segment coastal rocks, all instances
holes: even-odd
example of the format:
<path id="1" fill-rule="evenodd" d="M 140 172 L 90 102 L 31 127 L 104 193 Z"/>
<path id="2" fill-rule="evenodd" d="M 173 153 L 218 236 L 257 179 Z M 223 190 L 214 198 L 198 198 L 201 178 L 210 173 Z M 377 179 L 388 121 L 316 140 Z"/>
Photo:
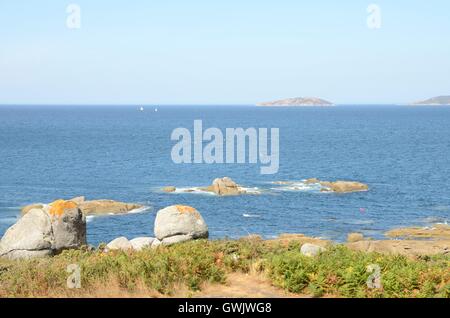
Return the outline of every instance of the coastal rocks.
<path id="1" fill-rule="evenodd" d="M 110 200 L 94 200 L 90 201 L 85 201 L 79 205 L 80 208 L 84 214 L 89 215 L 114 214 L 124 214 L 134 210 L 142 208 L 143 206 L 138 204 L 121 202 Z"/>
<path id="2" fill-rule="evenodd" d="M 156 239 L 151 237 L 140 237 L 130 240 L 125 237 L 118 237 L 107 244 L 105 250 L 106 252 L 111 251 L 140 251 L 146 248 L 155 247 L 160 244 L 154 244 Z"/>
<path id="3" fill-rule="evenodd" d="M 325 192 L 329 191 L 339 193 L 348 193 L 353 192 L 368 191 L 369 189 L 368 185 L 367 185 L 363 183 L 351 181 L 334 181 L 336 182 L 321 181 L 320 183 L 324 188 L 321 190 Z"/>
<path id="4" fill-rule="evenodd" d="M 351 243 L 354 242 L 363 241 L 364 239 L 364 238 L 363 234 L 359 233 L 349 233 L 347 237 L 347 242 Z"/>
<path id="5" fill-rule="evenodd" d="M 344 244 L 350 249 L 355 251 L 370 252 L 374 252 L 392 255 L 402 255 L 411 257 L 415 257 L 427 255 L 446 255 L 450 254 L 450 240 L 424 241 L 426 240 L 385 240 L 383 241 L 362 241 Z"/>
<path id="6" fill-rule="evenodd" d="M 44 206 L 44 204 L 32 204 L 28 205 L 22 208 L 22 214 L 26 214 L 27 213 L 33 209 L 42 209 Z"/>
<path id="7" fill-rule="evenodd" d="M 67 202 L 71 202 L 75 204 L 81 210 L 83 214 L 88 215 L 116 214 L 124 214 L 134 210 L 142 208 L 143 206 L 138 204 L 121 202 L 110 200 L 96 200 L 86 201 L 85 197 L 81 196 L 65 201 Z M 41 204 L 33 204 L 22 208 L 22 214 L 28 213 L 31 209 L 36 208 L 41 208 L 45 205 Z"/>
<path id="8" fill-rule="evenodd" d="M 222 178 L 217 178 L 213 180 L 212 184 L 208 186 L 194 187 L 189 188 L 180 190 L 181 192 L 188 193 L 205 193 L 205 192 L 213 194 L 220 196 L 234 196 L 246 194 L 259 194 L 258 188 L 252 189 L 245 189 L 228 177 L 224 177 Z M 174 187 L 166 187 L 162 190 L 169 193 L 178 190 Z"/>
<path id="9" fill-rule="evenodd" d="M 325 251 L 327 250 L 324 247 L 309 243 L 306 243 L 301 246 L 300 253 L 305 256 L 311 257 L 316 256 Z"/>
<path id="10" fill-rule="evenodd" d="M 233 196 L 243 194 L 246 192 L 240 188 L 232 179 L 228 177 L 223 177 L 225 178 L 217 178 L 213 181 L 211 189 L 215 194 L 222 196 Z"/>
<path id="11" fill-rule="evenodd" d="M 117 250 L 126 251 L 131 250 L 134 248 L 133 247 L 129 240 L 125 237 L 119 237 L 110 242 L 106 245 L 107 250 Z"/>
<path id="12" fill-rule="evenodd" d="M 137 251 L 140 251 L 145 248 L 151 247 L 155 239 L 156 238 L 148 237 L 137 237 L 139 238 L 132 239 L 130 242 L 132 246 L 133 249 Z"/>
<path id="13" fill-rule="evenodd" d="M 162 192 L 171 193 L 176 191 L 176 187 L 172 186 L 166 186 L 168 187 L 164 187 L 162 190 L 164 191 Z"/>
<path id="14" fill-rule="evenodd" d="M 68 249 L 78 248 L 86 244 L 86 221 L 82 212 L 72 203 L 65 201 L 57 201 L 40 209 L 32 209 L 15 224 L 7 230 L 0 242 L 0 257 L 12 259 L 32 258 L 55 255 L 63 250 Z"/>
<path id="15" fill-rule="evenodd" d="M 394 229 L 387 232 L 386 236 L 393 238 L 406 238 L 429 239 L 450 239 L 450 226 L 445 224 L 436 224 L 431 227 L 422 227 L 424 228 L 416 227 L 406 228 Z"/>
<path id="16" fill-rule="evenodd" d="M 177 205 L 171 206 L 158 211 L 155 221 L 154 229 L 156 238 L 164 245 L 168 245 L 185 241 L 202 238 L 208 238 L 208 228 L 204 220 L 198 211 L 194 208 L 188 206 Z"/>
<path id="17" fill-rule="evenodd" d="M 273 184 L 285 186 L 284 189 L 295 190 L 301 190 L 301 191 L 314 189 L 315 190 L 319 190 L 322 192 L 347 193 L 355 192 L 368 191 L 369 187 L 368 185 L 360 182 L 350 181 L 322 181 L 316 178 L 312 178 L 301 181 L 279 181 L 273 182 Z"/>

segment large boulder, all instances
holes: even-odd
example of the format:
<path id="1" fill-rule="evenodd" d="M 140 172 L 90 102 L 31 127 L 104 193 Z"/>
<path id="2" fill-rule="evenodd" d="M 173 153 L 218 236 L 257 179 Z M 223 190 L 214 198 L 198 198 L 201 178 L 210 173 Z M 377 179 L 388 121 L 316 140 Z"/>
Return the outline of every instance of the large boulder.
<path id="1" fill-rule="evenodd" d="M 92 200 L 88 201 L 82 196 L 76 197 L 69 200 L 68 201 L 75 203 L 82 212 L 86 215 L 118 214 L 124 214 L 136 209 L 139 209 L 143 207 L 142 205 L 131 203 L 126 203 L 117 201 L 109 200 Z M 42 208 L 45 204 L 32 204 L 22 208 L 22 214 L 26 214 L 32 209 L 38 208 L 38 209 Z"/>
<path id="2" fill-rule="evenodd" d="M 78 248 L 86 244 L 86 221 L 83 214 L 76 204 L 66 201 L 58 200 L 47 206 L 47 205 L 40 209 L 32 209 L 7 230 L 0 242 L 0 257 L 12 259 L 32 258 L 55 255 L 63 250 L 68 249 Z"/>
<path id="3" fill-rule="evenodd" d="M 223 177 L 225 178 L 218 178 L 214 180 L 211 187 L 210 186 L 210 190 L 216 194 L 222 196 L 226 196 L 239 195 L 245 193 L 245 191 L 240 188 L 232 179 L 228 177 Z"/>
<path id="4" fill-rule="evenodd" d="M 301 254 L 305 256 L 312 257 L 318 255 L 326 250 L 324 247 L 317 245 L 309 243 L 306 243 L 302 245 L 300 250 Z"/>
<path id="5" fill-rule="evenodd" d="M 137 237 L 139 238 L 132 239 L 130 242 L 134 250 L 139 251 L 145 248 L 151 247 L 155 239 L 156 238 L 148 237 Z"/>
<path id="6" fill-rule="evenodd" d="M 126 251 L 131 250 L 134 248 L 133 247 L 129 240 L 125 237 L 120 237 L 115 239 L 106 245 L 107 250 L 119 250 Z"/>
<path id="7" fill-rule="evenodd" d="M 155 221 L 154 229 L 156 238 L 164 245 L 168 245 L 184 241 L 202 238 L 208 238 L 208 228 L 204 220 L 198 211 L 194 208 L 188 206 L 177 205 L 171 206 L 158 211 Z"/>

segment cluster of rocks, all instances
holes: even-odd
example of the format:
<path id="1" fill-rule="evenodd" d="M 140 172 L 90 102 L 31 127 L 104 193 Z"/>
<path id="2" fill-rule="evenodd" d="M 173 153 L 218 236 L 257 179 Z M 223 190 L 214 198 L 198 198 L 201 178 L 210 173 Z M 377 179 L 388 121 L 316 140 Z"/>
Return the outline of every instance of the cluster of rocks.
<path id="1" fill-rule="evenodd" d="M 86 200 L 84 196 L 73 198 L 67 201 L 75 203 L 82 212 L 83 214 L 88 215 L 116 214 L 124 214 L 137 209 L 143 208 L 143 206 L 138 204 L 132 203 L 126 203 L 117 201 L 109 200 Z M 22 208 L 22 214 L 26 214 L 33 209 L 41 209 L 47 204 L 37 203 L 26 206 Z"/>
<path id="2" fill-rule="evenodd" d="M 206 187 L 201 187 L 199 188 L 201 191 L 210 192 L 215 194 L 219 196 L 235 196 L 245 194 L 248 192 L 245 190 L 230 178 L 228 177 L 224 177 L 222 178 L 218 178 L 214 179 L 211 185 Z M 168 186 L 163 188 L 163 191 L 168 193 L 175 192 L 177 189 L 173 186 Z M 193 192 L 193 189 L 188 189 L 183 192 Z"/>
<path id="3" fill-rule="evenodd" d="M 170 206 L 158 211 L 155 221 L 154 228 L 155 238 L 151 237 L 143 237 L 134 239 L 130 241 L 124 237 L 119 237 L 107 244 L 107 250 L 140 250 L 147 247 L 155 248 L 161 245 L 169 245 L 197 239 L 208 238 L 209 234 L 207 225 L 200 213 L 194 207 L 179 205 Z"/>

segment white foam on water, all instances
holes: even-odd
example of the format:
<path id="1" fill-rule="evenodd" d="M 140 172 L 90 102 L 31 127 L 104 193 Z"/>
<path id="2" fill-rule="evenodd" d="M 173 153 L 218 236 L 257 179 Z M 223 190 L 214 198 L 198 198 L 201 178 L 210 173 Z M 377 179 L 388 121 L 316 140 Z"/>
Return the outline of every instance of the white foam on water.
<path id="1" fill-rule="evenodd" d="M 430 216 L 431 217 L 427 217 L 423 219 L 422 218 L 422 222 L 428 223 L 431 224 L 446 224 L 447 222 L 447 220 L 442 217 Z"/>
<path id="2" fill-rule="evenodd" d="M 149 210 L 152 207 L 148 206 L 142 206 L 144 207 L 137 208 L 132 210 L 127 213 L 128 214 L 135 214 L 142 213 Z"/>
<path id="3" fill-rule="evenodd" d="M 277 191 L 288 191 L 293 192 L 297 191 L 306 192 L 310 191 L 313 192 L 317 192 L 324 188 L 320 184 L 316 183 L 305 183 L 305 181 L 290 181 L 282 184 L 281 183 L 279 187 L 273 187 L 270 189 Z"/>
<path id="4" fill-rule="evenodd" d="M 242 216 L 246 218 L 259 218 L 260 216 L 261 215 L 251 214 L 245 214 L 245 212 Z"/>
<path id="5" fill-rule="evenodd" d="M 175 192 L 171 192 L 177 194 L 186 194 L 186 193 L 190 194 L 194 194 L 211 195 L 215 195 L 215 193 L 208 191 L 203 190 L 201 187 L 187 187 L 183 188 L 176 188 Z"/>
<path id="6" fill-rule="evenodd" d="M 345 224 L 358 225 L 367 225 L 375 223 L 375 221 L 373 220 L 352 220 L 344 222 Z"/>
<path id="7" fill-rule="evenodd" d="M 86 222 L 89 223 L 96 217 L 92 215 L 89 216 L 86 216 Z"/>

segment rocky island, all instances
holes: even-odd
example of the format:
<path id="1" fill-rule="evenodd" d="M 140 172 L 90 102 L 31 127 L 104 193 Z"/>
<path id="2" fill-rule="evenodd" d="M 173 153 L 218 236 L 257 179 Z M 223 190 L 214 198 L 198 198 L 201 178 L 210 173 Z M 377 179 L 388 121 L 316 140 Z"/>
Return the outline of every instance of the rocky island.
<path id="1" fill-rule="evenodd" d="M 334 104 L 326 100 L 314 97 L 298 97 L 296 98 L 291 98 L 279 100 L 268 102 L 258 103 L 257 106 L 299 106 L 303 107 L 318 106 L 334 106 Z"/>
<path id="2" fill-rule="evenodd" d="M 426 100 L 415 102 L 411 105 L 420 106 L 449 106 L 450 104 L 450 96 L 437 96 L 439 97 L 434 97 Z"/>

